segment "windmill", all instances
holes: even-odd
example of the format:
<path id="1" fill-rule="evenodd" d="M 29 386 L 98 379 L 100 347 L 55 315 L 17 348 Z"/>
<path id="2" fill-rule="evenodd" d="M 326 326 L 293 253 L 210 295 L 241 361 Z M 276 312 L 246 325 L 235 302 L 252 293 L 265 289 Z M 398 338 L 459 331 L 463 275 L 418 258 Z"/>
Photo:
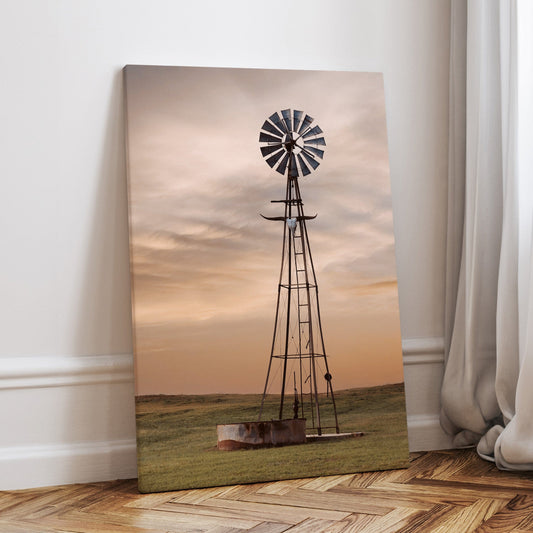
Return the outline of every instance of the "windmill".
<path id="1" fill-rule="evenodd" d="M 284 204 L 283 216 L 267 217 L 262 215 L 265 219 L 283 222 L 283 243 L 272 344 L 266 379 L 260 407 L 259 421 L 263 415 L 266 396 L 271 393 L 280 393 L 278 420 L 288 419 L 286 413 L 291 409 L 288 390 L 293 386 L 294 396 L 291 413 L 294 419 L 311 419 L 311 429 L 321 436 L 324 430 L 334 430 L 339 434 L 339 428 L 331 374 L 329 370 L 324 342 L 318 295 L 318 287 L 308 236 L 307 221 L 317 217 L 305 215 L 298 178 L 310 174 L 317 169 L 324 155 L 325 140 L 318 125 L 313 126 L 314 118 L 298 110 L 285 109 L 274 113 L 263 123 L 259 136 L 260 150 L 268 165 L 286 178 L 285 198 L 271 202 Z M 274 377 L 280 381 L 280 388 L 272 392 Z M 328 421 L 324 420 L 324 410 L 328 411 Z"/>

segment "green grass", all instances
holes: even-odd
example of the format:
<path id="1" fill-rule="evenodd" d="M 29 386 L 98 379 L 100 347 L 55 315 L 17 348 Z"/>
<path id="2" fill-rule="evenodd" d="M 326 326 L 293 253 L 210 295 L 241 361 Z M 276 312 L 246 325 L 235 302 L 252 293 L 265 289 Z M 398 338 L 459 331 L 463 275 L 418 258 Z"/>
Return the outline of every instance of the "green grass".
<path id="1" fill-rule="evenodd" d="M 300 445 L 237 451 L 217 451 L 216 424 L 257 420 L 261 395 L 234 395 L 144 396 L 136 398 L 139 488 L 140 492 L 152 492 L 265 481 L 407 467 L 408 463 L 407 433 L 403 384 L 337 391 L 335 395 L 341 432 L 363 431 L 366 436 L 334 442 L 319 442 Z M 273 418 L 280 398 L 272 397 L 266 402 L 264 419 Z"/>

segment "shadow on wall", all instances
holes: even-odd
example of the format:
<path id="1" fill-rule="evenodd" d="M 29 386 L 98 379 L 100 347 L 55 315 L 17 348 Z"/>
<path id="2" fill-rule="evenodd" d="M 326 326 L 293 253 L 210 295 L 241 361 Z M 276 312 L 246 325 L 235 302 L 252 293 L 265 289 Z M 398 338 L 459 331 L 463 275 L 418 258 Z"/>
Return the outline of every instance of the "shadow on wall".
<path id="1" fill-rule="evenodd" d="M 92 220 L 86 253 L 84 274 L 80 284 L 78 314 L 71 341 L 77 353 L 86 353 L 92 361 L 103 360 L 102 368 L 96 368 L 101 374 L 91 383 L 92 376 L 87 374 L 87 384 L 73 388 L 68 394 L 76 395 L 74 403 L 65 398 L 64 437 L 70 441 L 74 436 L 82 443 L 93 443 L 85 450 L 80 450 L 81 456 L 100 471 L 99 479 L 108 479 L 122 470 L 130 475 L 135 466 L 135 430 L 133 372 L 129 259 L 128 213 L 124 127 L 123 82 L 122 70 L 118 70 L 112 78 L 109 94 L 107 118 L 104 132 L 99 137 L 103 142 L 99 172 L 94 178 L 98 182 L 92 202 Z M 80 473 L 79 457 L 72 454 L 69 469 Z M 95 479 L 94 471 L 85 475 L 86 479 Z"/>
<path id="2" fill-rule="evenodd" d="M 120 69 L 113 77 L 109 100 L 108 116 L 105 133 L 101 136 L 103 140 L 101 165 L 99 175 L 94 177 L 99 181 L 93 204 L 94 215 L 92 222 L 92 229 L 86 256 L 84 281 L 80 291 L 79 310 L 76 328 L 73 332 L 73 343 L 79 353 L 103 354 L 132 353 L 131 316 L 127 200 L 126 166 L 125 158 L 123 89 L 122 72 Z"/>

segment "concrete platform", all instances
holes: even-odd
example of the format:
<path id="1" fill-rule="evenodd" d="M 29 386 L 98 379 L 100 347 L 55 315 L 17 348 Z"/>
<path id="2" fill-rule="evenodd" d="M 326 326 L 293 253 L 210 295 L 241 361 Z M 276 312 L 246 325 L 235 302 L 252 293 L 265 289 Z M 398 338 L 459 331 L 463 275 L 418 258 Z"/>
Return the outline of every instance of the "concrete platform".
<path id="1" fill-rule="evenodd" d="M 306 442 L 321 442 L 341 440 L 346 439 L 360 437 L 364 436 L 364 432 L 353 432 L 351 433 L 336 433 L 317 435 L 306 435 Z"/>

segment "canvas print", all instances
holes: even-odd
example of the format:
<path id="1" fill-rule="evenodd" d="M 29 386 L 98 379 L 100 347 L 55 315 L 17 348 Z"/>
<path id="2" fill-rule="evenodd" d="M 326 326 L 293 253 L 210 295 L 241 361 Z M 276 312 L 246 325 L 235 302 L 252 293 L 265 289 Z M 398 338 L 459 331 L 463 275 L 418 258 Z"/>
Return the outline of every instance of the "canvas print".
<path id="1" fill-rule="evenodd" d="M 177 67 L 126 66 L 125 71 L 132 295 L 135 360 L 137 436 L 139 490 L 150 492 L 276 480 L 407 467 L 408 453 L 383 81 L 380 73 Z"/>

